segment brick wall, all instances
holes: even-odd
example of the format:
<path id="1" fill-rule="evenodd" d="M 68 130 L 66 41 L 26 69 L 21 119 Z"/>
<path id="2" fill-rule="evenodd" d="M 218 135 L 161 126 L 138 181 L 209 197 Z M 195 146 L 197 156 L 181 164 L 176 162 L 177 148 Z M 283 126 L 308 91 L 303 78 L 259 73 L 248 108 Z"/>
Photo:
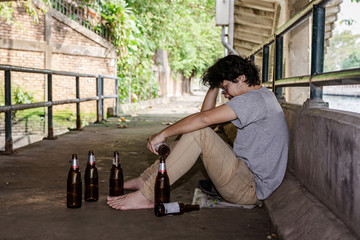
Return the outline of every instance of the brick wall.
<path id="1" fill-rule="evenodd" d="M 67 18 L 54 10 L 49 9 L 47 18 L 44 14 L 39 14 L 39 23 L 34 24 L 32 17 L 27 15 L 22 8 L 17 8 L 15 11 L 16 24 L 10 25 L 6 24 L 3 20 L 0 20 L 0 64 L 45 69 L 91 74 L 100 74 L 116 76 L 116 56 L 112 48 L 111 44 L 106 41 L 75 22 Z M 33 94 L 37 102 L 46 100 L 47 91 L 46 87 L 47 85 L 46 76 L 42 74 L 36 74 L 12 72 L 12 88 L 20 86 L 25 90 Z M 62 100 L 75 98 L 75 77 L 67 77 L 53 75 L 53 100 Z M 96 95 L 96 79 L 84 78 L 80 78 L 80 97 L 92 97 Z M 96 113 L 96 105 L 92 102 L 86 102 L 81 104 L 81 111 L 85 113 Z M 105 80 L 105 94 L 114 94 L 114 80 Z M 70 105 L 58 106 L 53 111 L 59 110 L 70 109 L 75 110 L 75 104 L 68 104 Z M 4 81 L 4 74 L 0 70 L 0 90 L 3 91 Z M 105 108 L 113 106 L 114 101 L 105 100 L 106 104 Z"/>
<path id="2" fill-rule="evenodd" d="M 77 44 L 87 46 L 97 46 L 99 45 L 90 39 L 79 33 L 75 30 L 63 23 L 54 19 L 53 20 L 52 24 L 51 37 L 51 41 L 57 43 L 62 43 Z"/>
<path id="3" fill-rule="evenodd" d="M 44 15 L 39 15 L 39 23 L 34 24 L 33 17 L 28 15 L 22 8 L 17 8 L 15 11 L 16 23 L 11 25 L 6 24 L 0 17 L 0 28 L 1 38 L 6 39 L 28 40 L 30 39 L 40 41 L 45 41 L 45 19 Z"/>
<path id="4" fill-rule="evenodd" d="M 112 45 L 94 33 L 56 11 L 50 8 L 45 15 L 39 11 L 39 23 L 34 24 L 33 17 L 26 14 L 22 8 L 16 8 L 14 14 L 17 24 L 9 25 L 0 18 L 0 64 L 42 69 L 47 69 L 70 72 L 116 76 L 116 55 Z M 41 74 L 11 72 L 11 85 L 13 90 L 19 86 L 34 96 L 35 102 L 47 101 L 47 75 Z M 37 117 L 23 120 L 13 119 L 12 131 L 15 139 L 20 136 L 37 135 L 46 134 L 46 119 Z M 53 100 L 75 99 L 76 83 L 75 77 L 53 75 Z M 96 78 L 80 78 L 80 98 L 96 96 Z M 81 113 L 96 115 L 96 101 L 89 101 L 80 104 Z M 67 104 L 53 106 L 54 115 L 64 111 L 71 111 L 75 113 L 69 118 L 74 118 L 76 111 L 76 104 Z M 106 79 L 104 85 L 104 95 L 111 95 L 115 93 L 115 80 Z M 0 151 L 4 145 L 4 113 L 0 113 Z M 0 71 L 0 102 L 4 102 L 4 71 Z M 53 120 L 55 134 L 63 132 L 60 128 L 66 128 Z M 108 107 L 113 107 L 115 102 L 113 99 L 105 99 L 105 112 Z M 38 7 L 43 8 L 42 4 L 39 0 Z M 97 117 L 93 117 L 90 121 L 95 121 Z M 14 148 L 20 147 L 14 144 Z"/>
<path id="5" fill-rule="evenodd" d="M 0 64 L 19 66 L 33 68 L 38 68 L 43 69 L 45 65 L 45 56 L 44 52 L 26 51 L 20 50 L 16 50 L 0 49 Z M 24 90 L 30 93 L 34 96 L 34 100 L 37 102 L 43 101 L 45 96 L 45 75 L 41 74 L 33 74 L 17 72 L 11 72 L 11 85 L 14 90 L 19 86 Z M 2 92 L 0 96 L 4 96 L 4 71 L 0 71 L 0 88 Z"/>

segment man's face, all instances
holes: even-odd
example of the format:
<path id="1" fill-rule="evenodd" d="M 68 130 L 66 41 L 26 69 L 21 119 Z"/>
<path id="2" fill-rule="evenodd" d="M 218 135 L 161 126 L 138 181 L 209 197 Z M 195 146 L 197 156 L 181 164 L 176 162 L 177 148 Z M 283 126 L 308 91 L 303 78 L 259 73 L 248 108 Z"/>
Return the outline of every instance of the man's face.
<path id="1" fill-rule="evenodd" d="M 244 81 L 246 80 L 246 79 L 245 75 L 241 75 L 234 81 L 225 80 L 221 83 L 220 87 L 222 90 L 222 94 L 223 94 L 225 98 L 229 99 L 229 100 L 236 96 L 240 95 L 248 91 L 249 87 Z"/>
<path id="2" fill-rule="evenodd" d="M 223 94 L 225 98 L 229 99 L 229 100 L 233 98 L 235 96 L 233 96 L 227 91 L 231 91 L 231 86 L 232 82 L 228 80 L 224 80 L 221 84 L 220 87 L 222 90 L 222 94 Z"/>

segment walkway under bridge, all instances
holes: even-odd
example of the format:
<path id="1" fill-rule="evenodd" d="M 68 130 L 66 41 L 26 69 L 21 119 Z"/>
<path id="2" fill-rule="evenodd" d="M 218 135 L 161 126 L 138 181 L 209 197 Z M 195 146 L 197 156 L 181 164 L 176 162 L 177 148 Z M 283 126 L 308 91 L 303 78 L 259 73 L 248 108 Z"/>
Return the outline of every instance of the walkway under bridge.
<path id="1" fill-rule="evenodd" d="M 112 161 L 113 151 L 119 150 L 125 178 L 129 179 L 137 176 L 150 165 L 157 157 L 146 149 L 146 138 L 155 132 L 180 118 L 198 110 L 203 96 L 187 96 L 171 103 L 157 104 L 138 111 L 136 115 L 126 116 L 127 122 L 119 122 L 119 118 L 111 118 L 101 123 L 88 126 L 79 131 L 72 131 L 60 136 L 55 140 L 44 140 L 15 150 L 13 155 L 0 155 L 0 239 L 160 239 L 269 239 L 271 235 L 270 221 L 264 207 L 249 210 L 239 209 L 206 209 L 177 216 L 159 218 L 154 215 L 152 209 L 124 211 L 114 210 L 107 206 L 106 199 L 108 192 L 108 179 Z M 81 209 L 67 209 L 66 204 L 66 180 L 72 153 L 78 153 L 81 171 L 84 175 L 88 152 L 91 148 L 95 153 L 99 173 L 100 189 L 100 199 L 96 202 L 83 202 Z M 177 182 L 172 188 L 170 200 L 191 203 L 198 180 L 207 179 L 201 161 L 198 161 L 191 171 Z M 121 124 L 126 124 L 127 128 L 121 128 Z M 277 236 L 272 234 L 273 240 Z"/>

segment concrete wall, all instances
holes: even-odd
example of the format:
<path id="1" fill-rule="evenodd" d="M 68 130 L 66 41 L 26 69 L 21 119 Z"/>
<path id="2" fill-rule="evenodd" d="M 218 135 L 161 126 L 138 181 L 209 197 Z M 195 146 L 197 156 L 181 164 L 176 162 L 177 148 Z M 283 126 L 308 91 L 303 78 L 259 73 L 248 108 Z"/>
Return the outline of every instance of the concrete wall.
<path id="1" fill-rule="evenodd" d="M 360 114 L 324 109 L 307 109 L 298 105 L 286 104 L 282 104 L 289 127 L 291 144 L 288 165 L 288 169 L 305 188 L 331 210 L 334 214 L 360 237 L 360 198 Z M 294 208 L 299 208 L 297 202 L 294 202 Z M 312 224 L 319 224 L 314 221 Z"/>
<path id="2" fill-rule="evenodd" d="M 284 77 L 290 77 L 306 75 L 310 74 L 310 48 L 311 44 L 310 33 L 310 19 L 305 20 L 305 21 L 285 35 L 284 46 L 288 47 L 284 51 L 285 73 Z M 292 103 L 297 104 L 301 104 L 306 101 L 309 96 L 309 87 L 294 87 L 292 88 L 285 88 L 285 95 L 286 101 Z M 287 0 L 289 19 L 295 15 L 309 3 L 309 1 L 303 0 Z"/>
<path id="3" fill-rule="evenodd" d="M 9 25 L 0 19 L 0 64 L 11 65 L 26 67 L 93 74 L 100 74 L 116 76 L 116 54 L 112 45 L 104 39 L 58 12 L 49 8 L 46 14 L 39 13 L 39 23 L 34 24 L 32 17 L 25 13 L 21 7 L 15 9 L 16 24 Z M 18 73 L 12 72 L 12 87 L 21 86 L 27 91 L 32 93 L 35 97 L 36 101 L 44 101 L 47 97 L 47 82 L 45 76 L 41 74 L 32 74 Z M 75 77 L 67 77 L 53 76 L 53 100 L 69 99 L 75 97 Z M 95 79 L 80 78 L 80 97 L 96 96 L 96 83 Z M 81 111 L 87 113 L 91 112 L 96 113 L 96 105 L 92 102 L 81 103 Z M 104 85 L 105 89 L 105 94 L 114 94 L 114 80 L 106 80 Z M 65 108 L 75 111 L 75 104 L 60 106 L 54 107 L 54 111 Z M 105 107 L 113 106 L 114 100 L 110 99 L 105 99 Z M 4 74 L 0 71 L 0 90 L 3 91 L 3 85 Z M 39 1 L 36 5 L 40 8 L 44 7 Z"/>

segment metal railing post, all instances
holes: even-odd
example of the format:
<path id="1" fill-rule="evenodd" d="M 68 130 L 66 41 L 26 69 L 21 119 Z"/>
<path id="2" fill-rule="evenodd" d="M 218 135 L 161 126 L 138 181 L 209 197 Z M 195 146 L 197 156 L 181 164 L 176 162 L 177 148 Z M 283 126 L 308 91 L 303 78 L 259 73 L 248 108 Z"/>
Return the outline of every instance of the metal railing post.
<path id="1" fill-rule="evenodd" d="M 277 98 L 277 99 L 281 99 L 284 100 L 283 93 L 283 89 L 275 86 L 275 82 L 277 80 L 282 79 L 283 75 L 283 37 L 281 36 L 277 36 L 275 42 L 275 72 L 275 81 L 274 80 L 273 83 L 273 89 L 275 89 L 275 94 Z"/>
<path id="2" fill-rule="evenodd" d="M 118 77 L 89 74 L 84 74 L 68 72 L 56 71 L 41 69 L 30 68 L 5 65 L 0 64 L 0 70 L 4 71 L 4 90 L 5 106 L 0 106 L 0 113 L 4 112 L 5 116 L 5 144 L 3 154 L 9 154 L 13 153 L 13 146 L 14 142 L 12 136 L 12 116 L 15 111 L 42 107 L 46 108 L 46 120 L 47 126 L 45 127 L 47 131 L 45 139 L 57 139 L 54 133 L 53 120 L 53 105 L 72 104 L 76 103 L 76 110 L 77 116 L 76 123 L 77 129 L 81 128 L 81 120 L 80 103 L 88 101 L 93 101 L 97 100 L 97 122 L 103 121 L 105 113 L 104 108 L 105 106 L 104 99 L 111 98 L 115 99 L 115 106 L 116 115 L 118 115 L 119 102 L 118 89 L 119 84 Z M 16 72 L 39 73 L 47 75 L 47 98 L 42 102 L 19 104 L 12 105 L 11 96 L 11 72 Z M 76 99 L 69 99 L 53 101 L 52 75 L 73 76 L 71 77 L 76 77 Z M 80 98 L 80 77 L 87 77 L 96 78 L 96 96 L 84 98 Z M 115 79 L 116 94 L 108 95 L 104 95 L 104 78 Z M 28 125 L 25 125 L 25 129 L 27 129 Z"/>
<path id="3" fill-rule="evenodd" d="M 81 124 L 80 107 L 80 102 L 77 102 L 76 105 L 76 129 L 79 130 L 81 129 Z M 80 89 L 79 76 L 76 76 L 76 98 L 80 100 Z"/>
<path id="4" fill-rule="evenodd" d="M 5 112 L 5 154 L 9 154 L 13 153 L 13 148 L 12 129 L 12 111 L 7 111 L 9 112 Z M 5 74 L 5 106 L 11 106 L 11 71 L 6 69 Z"/>
<path id="5" fill-rule="evenodd" d="M 101 119 L 103 120 L 105 119 L 104 108 L 104 96 L 103 98 L 104 94 L 104 78 L 102 77 L 100 78 L 101 88 Z"/>
<path id="6" fill-rule="evenodd" d="M 268 45 L 264 45 L 263 47 L 263 51 L 262 68 L 262 82 L 268 82 L 269 70 L 269 47 Z"/>
<path id="7" fill-rule="evenodd" d="M 311 77 L 319 73 L 323 73 L 324 63 L 324 49 L 325 27 L 325 8 L 315 5 L 313 7 L 313 18 L 312 37 L 311 70 Z M 323 92 L 322 87 L 318 87 L 310 82 L 310 100 L 322 100 Z"/>
<path id="8" fill-rule="evenodd" d="M 97 103 L 97 120 L 96 122 L 98 123 L 102 121 L 101 115 L 102 117 L 101 111 L 102 107 L 101 105 L 102 101 L 101 96 L 101 80 L 100 76 L 98 76 L 96 82 L 96 94 L 98 98 Z"/>
<path id="9" fill-rule="evenodd" d="M 115 81 L 115 93 L 116 95 L 115 102 L 116 100 L 115 105 L 115 116 L 119 116 L 119 90 L 118 85 L 119 87 L 118 78 L 116 78 Z"/>
<path id="10" fill-rule="evenodd" d="M 55 139 L 54 135 L 53 122 L 53 108 L 51 104 L 48 108 L 48 135 L 46 139 L 50 139 L 51 140 Z M 48 102 L 52 102 L 52 75 L 51 73 L 47 75 L 48 87 Z"/>

